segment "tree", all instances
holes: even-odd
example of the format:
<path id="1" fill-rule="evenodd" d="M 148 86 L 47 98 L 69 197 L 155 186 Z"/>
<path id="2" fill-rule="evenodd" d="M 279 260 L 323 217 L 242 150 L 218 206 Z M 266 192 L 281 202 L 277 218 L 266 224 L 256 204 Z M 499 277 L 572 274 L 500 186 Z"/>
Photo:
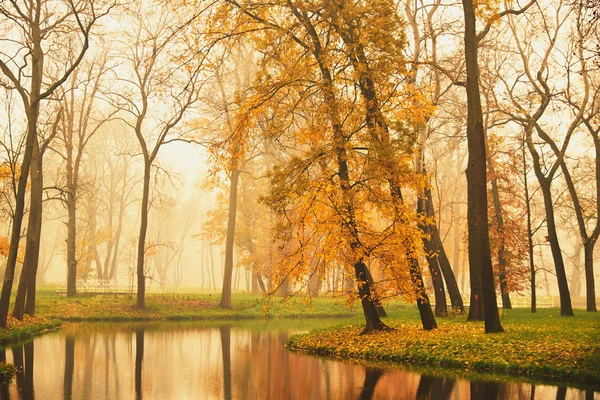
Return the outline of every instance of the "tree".
<path id="1" fill-rule="evenodd" d="M 425 166 L 427 160 L 426 151 L 427 139 L 431 133 L 429 123 L 433 115 L 426 117 L 424 123 L 417 126 L 418 135 L 417 142 L 418 147 L 416 164 L 417 170 L 422 173 L 427 182 L 419 195 L 418 204 L 418 211 L 423 217 L 420 228 L 423 232 L 423 243 L 434 287 L 436 303 L 436 315 L 445 315 L 447 311 L 446 298 L 443 281 L 445 279 L 452 307 L 460 312 L 464 310 L 463 302 L 454 273 L 451 267 L 443 245 L 437 223 L 431 190 Z M 435 28 L 434 17 L 440 8 L 441 0 L 435 0 L 427 11 L 423 6 L 424 14 L 421 22 L 424 26 L 419 25 L 419 10 L 414 8 L 411 1 L 405 1 L 404 6 L 413 37 L 412 50 L 412 56 L 410 60 L 409 82 L 416 92 L 427 92 L 428 84 L 423 84 L 423 88 L 416 87 L 422 64 L 431 63 L 431 68 L 423 82 L 429 80 L 433 87 L 430 97 L 431 107 L 442 107 L 442 96 L 456 83 L 451 79 L 448 87 L 443 87 L 442 74 L 441 60 L 438 54 L 438 40 L 440 31 Z"/>
<path id="2" fill-rule="evenodd" d="M 566 21 L 559 4 L 555 11 L 558 24 L 553 28 L 546 22 L 549 17 L 540 11 L 540 15 L 546 28 L 544 34 L 549 39 L 543 52 L 534 59 L 534 55 L 528 52 L 522 40 L 517 33 L 514 21 L 509 21 L 510 28 L 522 62 L 526 82 L 525 95 L 517 92 L 518 86 L 512 86 L 506 81 L 507 95 L 516 111 L 502 110 L 521 125 L 524 131 L 526 144 L 532 158 L 532 165 L 543 195 L 547 229 L 548 233 L 547 239 L 550 245 L 553 257 L 559 289 L 562 316 L 572 316 L 573 313 L 563 257 L 556 227 L 552 185 L 557 172 L 561 165 L 571 139 L 575 130 L 581 122 L 583 111 L 578 111 L 569 121 L 560 148 L 546 131 L 545 124 L 542 118 L 553 101 L 554 95 L 548 75 L 544 72 L 549 69 L 549 60 L 558 40 L 560 31 Z M 522 96 L 536 97 L 536 103 L 525 104 L 521 101 Z M 541 140 L 540 144 L 534 137 L 535 133 Z M 556 158 L 550 157 L 553 152 Z"/>
<path id="3" fill-rule="evenodd" d="M 107 14 L 114 5 L 110 4 L 100 9 L 99 4 L 90 1 L 76 2 L 72 0 L 58 1 L 56 6 L 46 7 L 48 0 L 30 1 L 19 1 L 3 2 L 0 6 L 0 14 L 5 17 L 2 23 L 5 31 L 12 33 L 11 37 L 1 40 L 11 43 L 5 48 L 9 51 L 13 50 L 12 55 L 4 54 L 0 60 L 0 67 L 8 83 L 20 95 L 27 118 L 27 131 L 15 202 L 15 212 L 11 232 L 10 247 L 0 299 L 0 326 L 5 328 L 13 282 L 25 203 L 25 194 L 34 146 L 37 135 L 38 120 L 42 101 L 52 95 L 59 86 L 66 81 L 72 72 L 78 67 L 88 48 L 90 31 L 99 18 Z M 45 62 L 53 59 L 47 55 L 52 51 L 61 50 L 51 44 L 66 40 L 80 41 L 80 47 L 71 63 L 60 67 L 62 74 L 54 79 L 49 79 Z"/>
<path id="4" fill-rule="evenodd" d="M 272 175 L 272 190 L 266 201 L 278 213 L 277 234 L 282 244 L 284 259 L 280 261 L 281 279 L 295 281 L 315 265 L 330 268 L 343 265 L 352 270 L 365 316 L 365 333 L 375 330 L 387 329 L 377 314 L 376 304 L 379 297 L 374 288 L 386 286 L 368 278 L 372 269 L 387 277 L 390 286 L 403 284 L 401 276 L 409 282 L 411 296 L 416 297 L 423 316 L 428 314 L 423 326 L 431 330 L 435 322 L 424 288 L 417 258 L 420 251 L 415 211 L 403 199 L 399 184 L 406 185 L 402 179 L 410 180 L 412 176 L 407 170 L 407 160 L 399 154 L 411 148 L 411 140 L 400 127 L 394 129 L 401 137 L 392 141 L 386 122 L 376 120 L 394 106 L 386 103 L 386 112 L 382 112 L 383 103 L 372 105 L 371 100 L 379 101 L 372 89 L 374 84 L 381 92 L 381 98 L 392 98 L 395 105 L 406 99 L 389 80 L 398 64 L 394 64 L 402 42 L 395 11 L 389 2 L 380 2 L 373 8 L 358 7 L 341 10 L 339 5 L 330 2 L 317 6 L 306 3 L 280 3 L 269 7 L 253 2 L 240 3 L 230 0 L 234 10 L 239 10 L 236 29 L 249 32 L 268 27 L 269 37 L 255 39 L 257 51 L 269 54 L 275 50 L 277 56 L 264 58 L 254 91 L 256 95 L 250 98 L 248 109 L 256 114 L 269 115 L 277 103 L 277 118 L 272 125 L 299 139 L 301 144 L 291 151 L 286 163 L 276 167 Z M 358 51 L 357 36 L 348 35 L 352 24 L 358 22 L 363 30 L 374 26 L 380 30 L 366 31 L 360 41 L 374 41 L 368 53 Z M 325 27 L 332 27 L 349 53 L 339 53 L 324 31 Z M 358 60 L 366 54 L 378 54 L 372 58 L 375 74 L 368 70 L 361 76 L 364 60 Z M 306 251 L 321 250 L 322 263 L 312 263 Z M 368 210 L 385 213 L 379 223 L 370 220 Z M 408 125 L 414 121 L 401 112 L 394 116 Z M 315 243 L 320 238 L 325 241 L 322 245 Z M 276 48 L 269 48 L 270 43 L 277 43 Z M 359 14 L 367 17 L 359 21 Z M 315 90 L 309 82 L 316 82 Z M 354 88 L 346 82 L 354 82 Z"/>
<path id="5" fill-rule="evenodd" d="M 150 192 L 152 168 L 162 146 L 182 138 L 183 133 L 176 130 L 186 113 L 199 98 L 200 74 L 201 59 L 199 55 L 188 58 L 184 51 L 186 47 L 181 41 L 185 31 L 181 30 L 174 34 L 173 25 L 179 15 L 165 6 L 157 4 L 145 4 L 130 12 L 131 22 L 134 27 L 132 41 L 125 44 L 128 49 L 124 61 L 131 68 L 132 76 L 120 76 L 121 81 L 126 84 L 128 91 L 116 95 L 124 103 L 118 106 L 129 115 L 130 120 L 125 120 L 133 130 L 140 146 L 144 163 L 143 182 L 141 205 L 141 218 L 137 250 L 137 295 L 136 308 L 145 310 L 145 282 L 146 276 L 144 266 L 148 225 L 148 214 L 150 206 Z M 155 15 L 156 19 L 148 18 Z"/>
<path id="6" fill-rule="evenodd" d="M 41 240 L 42 218 L 43 194 L 44 187 L 43 174 L 43 156 L 54 138 L 56 137 L 62 114 L 62 108 L 58 108 L 55 112 L 56 116 L 52 122 L 47 137 L 36 137 L 33 143 L 33 149 L 31 163 L 30 209 L 29 213 L 25 254 L 23 262 L 23 266 L 19 280 L 13 311 L 13 315 L 17 320 L 22 320 L 24 313 L 33 316 L 35 312 L 36 286 L 36 280 L 38 268 Z"/>
<path id="7" fill-rule="evenodd" d="M 496 299 L 488 229 L 488 220 L 486 158 L 485 137 L 482 108 L 479 87 L 479 77 L 477 52 L 479 43 L 485 35 L 486 31 L 477 34 L 475 10 L 472 0 L 462 0 L 465 23 L 464 43 L 467 78 L 466 86 L 468 106 L 467 134 L 469 153 L 467 172 L 468 198 L 469 260 L 471 279 L 471 304 L 469 312 L 469 319 L 474 320 L 484 318 L 485 322 L 485 333 L 503 332 L 499 318 Z M 489 30 L 489 25 L 485 28 Z"/>
<path id="8" fill-rule="evenodd" d="M 102 80 L 107 70 L 106 59 L 106 53 L 96 60 L 89 63 L 81 75 L 76 71 L 70 78 L 68 87 L 62 86 L 62 94 L 64 115 L 62 122 L 60 139 L 65 149 L 60 153 L 66 165 L 66 183 L 64 203 L 67 209 L 68 217 L 67 224 L 67 296 L 76 296 L 77 265 L 78 259 L 76 254 L 77 236 L 77 212 L 80 183 L 80 174 L 83 157 L 87 146 L 91 139 L 111 117 L 111 115 L 105 116 L 93 115 L 98 114 L 97 107 L 97 98 Z M 89 233 L 95 236 L 95 231 Z M 112 114 L 116 113 L 113 109 Z"/>

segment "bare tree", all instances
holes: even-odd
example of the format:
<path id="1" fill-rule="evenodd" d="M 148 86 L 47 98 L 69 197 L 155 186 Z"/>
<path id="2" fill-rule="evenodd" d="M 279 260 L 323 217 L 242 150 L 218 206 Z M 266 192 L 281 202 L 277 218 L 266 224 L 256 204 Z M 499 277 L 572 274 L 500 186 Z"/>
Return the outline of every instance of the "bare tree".
<path id="1" fill-rule="evenodd" d="M 102 116 L 98 110 L 98 95 L 103 78 L 107 70 L 106 57 L 105 53 L 73 73 L 67 83 L 61 88 L 63 109 L 63 117 L 60 131 L 59 140 L 63 149 L 59 150 L 55 147 L 65 163 L 66 183 L 64 204 L 67 210 L 68 217 L 67 224 L 67 296 L 76 296 L 77 262 L 77 211 L 79 196 L 81 168 L 86 148 L 91 139 L 111 117 L 116 111 L 111 111 L 108 115 Z M 95 235 L 95 232 L 87 232 L 91 235 Z"/>
<path id="2" fill-rule="evenodd" d="M 130 116 L 126 120 L 134 132 L 140 146 L 144 163 L 141 217 L 137 255 L 137 308 L 145 310 L 145 282 L 146 276 L 144 266 L 150 202 L 150 192 L 152 169 L 161 147 L 168 143 L 182 139 L 182 132 L 176 129 L 183 119 L 184 115 L 198 99 L 199 95 L 201 57 L 195 52 L 189 58 L 185 58 L 185 42 L 181 40 L 185 32 L 182 30 L 176 31 L 174 24 L 179 16 L 167 5 L 145 4 L 129 13 L 134 35 L 129 43 L 125 44 L 128 49 L 123 61 L 131 70 L 133 76 L 120 76 L 119 78 L 127 87 L 125 92 L 116 94 L 121 101 L 120 108 Z"/>
<path id="3" fill-rule="evenodd" d="M 107 14 L 114 4 L 103 5 L 91 0 L 13 0 L 0 3 L 0 13 L 3 17 L 2 27 L 5 32 L 11 32 L 10 36 L 2 39 L 2 51 L 0 55 L 0 67 L 8 85 L 17 91 L 22 100 L 24 110 L 27 117 L 27 131 L 24 152 L 21 164 L 21 174 L 18 181 L 9 252 L 0 302 L 0 326 L 5 328 L 13 282 L 25 203 L 25 194 L 37 130 L 41 102 L 51 96 L 60 85 L 64 83 L 81 62 L 89 46 L 90 31 L 99 18 Z M 71 62 L 58 68 L 62 72 L 56 79 L 49 79 L 45 62 L 52 59 L 48 57 L 49 51 L 60 51 L 60 46 L 52 46 L 53 43 L 65 41 L 79 42 L 80 46 Z"/>

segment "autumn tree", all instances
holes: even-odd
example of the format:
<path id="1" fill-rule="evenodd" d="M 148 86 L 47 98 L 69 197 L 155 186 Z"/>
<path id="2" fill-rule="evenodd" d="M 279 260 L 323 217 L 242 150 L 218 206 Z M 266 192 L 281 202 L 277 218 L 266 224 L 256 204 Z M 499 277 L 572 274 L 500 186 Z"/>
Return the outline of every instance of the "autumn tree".
<path id="1" fill-rule="evenodd" d="M 0 13 L 3 17 L 2 26 L 5 32 L 11 32 L 11 36 L 3 38 L 2 42 L 7 44 L 0 60 L 0 65 L 6 84 L 17 92 L 22 101 L 27 120 L 26 136 L 15 200 L 15 212 L 11 232 L 10 249 L 7 261 L 2 292 L 0 299 L 0 326 L 5 327 L 13 281 L 25 204 L 25 194 L 37 132 L 38 120 L 42 101 L 51 96 L 79 65 L 89 46 L 89 35 L 96 22 L 110 11 L 112 4 L 101 4 L 95 1 L 53 0 L 24 0 L 4 2 L 0 5 Z M 60 57 L 64 47 L 53 45 L 65 41 L 79 42 L 79 49 L 72 52 L 76 55 L 69 64 L 57 66 L 61 73 L 52 78 L 48 73 L 49 66 Z"/>
<path id="2" fill-rule="evenodd" d="M 422 312 L 431 315 L 424 325 L 428 330 L 436 325 L 425 293 L 417 257 L 419 250 L 415 211 L 402 197 L 400 185 L 413 188 L 403 152 L 410 153 L 411 141 L 409 136 L 392 139 L 388 124 L 379 117 L 389 112 L 398 123 L 392 133 L 402 135 L 401 123 L 412 124 L 411 109 L 395 107 L 405 98 L 395 85 L 384 84 L 394 65 L 391 55 L 402 46 L 400 27 L 393 8 L 386 2 L 377 3 L 377 7 L 341 10 L 342 5 L 330 3 L 320 6 L 303 3 L 282 3 L 269 9 L 258 3 L 232 3 L 233 8 L 240 10 L 237 29 L 241 31 L 268 28 L 269 38 L 256 40 L 257 52 L 278 52 L 277 57 L 264 57 L 256 82 L 251 109 L 271 112 L 277 103 L 277 117 L 272 125 L 301 140 L 284 164 L 276 167 L 271 180 L 273 187 L 266 201 L 278 214 L 277 233 L 284 247 L 283 278 L 297 282 L 306 271 L 311 259 L 306 251 L 320 249 L 323 267 L 328 268 L 341 264 L 352 270 L 365 315 L 365 332 L 387 329 L 377 314 L 375 285 L 384 288 L 384 284 L 375 282 L 373 268 L 386 278 L 389 290 L 411 287 L 409 294 L 417 298 Z M 362 37 L 374 41 L 367 53 L 358 51 L 357 32 L 351 32 L 351 25 L 359 22 L 358 15 L 368 16 L 359 26 Z M 325 34 L 327 27 L 333 28 L 348 52 L 347 58 Z M 373 54 L 374 69 L 361 75 L 361 58 L 366 54 Z M 378 39 L 379 32 L 368 30 L 383 24 L 387 33 Z M 393 100 L 391 105 L 380 103 L 379 97 Z M 317 82 L 315 89 L 301 85 Z M 379 223 L 372 219 L 373 214 L 380 214 Z M 318 237 L 325 242 L 321 245 L 314 245 Z M 355 89 L 343 82 L 355 82 Z M 298 104 L 303 104 L 301 113 Z"/>

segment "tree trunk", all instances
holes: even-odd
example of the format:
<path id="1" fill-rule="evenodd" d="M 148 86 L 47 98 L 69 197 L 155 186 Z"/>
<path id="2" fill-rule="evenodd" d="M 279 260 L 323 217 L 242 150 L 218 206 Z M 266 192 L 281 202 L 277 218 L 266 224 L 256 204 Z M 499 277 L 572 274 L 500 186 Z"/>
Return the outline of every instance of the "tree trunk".
<path id="1" fill-rule="evenodd" d="M 136 309 L 145 310 L 145 273 L 144 269 L 145 263 L 145 245 L 148 223 L 149 201 L 150 180 L 151 162 L 147 161 L 145 163 L 143 182 L 143 191 L 141 209 L 141 219 L 137 253 L 137 296 Z"/>
<path id="2" fill-rule="evenodd" d="M 5 329 L 10 303 L 10 298 L 12 289 L 21 233 L 22 222 L 24 214 L 25 196 L 33 149 L 33 144 L 37 134 L 37 123 L 39 112 L 39 102 L 34 102 L 27 112 L 28 122 L 28 130 L 25 145 L 25 150 L 21 165 L 21 173 L 18 180 L 17 191 L 15 197 L 15 209 L 12 223 L 11 236 L 1 295 L 0 296 L 0 327 Z M 34 70 L 37 63 L 34 60 Z"/>
<path id="3" fill-rule="evenodd" d="M 384 308 L 379 299 L 375 299 L 374 302 L 379 317 L 387 317 L 387 313 Z M 371 273 L 367 265 L 366 272 L 367 270 L 367 278 L 370 286 L 374 288 L 374 280 Z M 344 289 L 346 284 L 345 279 L 341 279 L 341 284 L 343 289 Z"/>
<path id="4" fill-rule="evenodd" d="M 416 258 L 410 256 L 408 260 L 409 264 L 410 274 L 412 282 L 417 298 L 416 300 L 422 324 L 424 330 L 431 330 L 437 328 L 437 324 L 427 295 L 421 273 L 419 264 Z"/>
<path id="5" fill-rule="evenodd" d="M 426 187 L 424 192 L 425 196 L 425 215 L 433 221 L 429 229 L 431 237 L 431 245 L 446 284 L 453 310 L 462 313 L 464 310 L 464 305 L 456 279 L 443 245 L 436 222 L 431 190 L 429 187 Z"/>
<path id="6" fill-rule="evenodd" d="M 527 168 L 525 152 L 525 146 L 523 146 L 522 152 L 523 162 L 523 166 L 524 188 L 526 204 L 527 224 L 528 247 L 529 257 L 530 274 L 531 296 L 531 312 L 536 313 L 537 309 L 536 300 L 536 273 L 534 259 L 533 235 L 532 231 L 531 212 L 531 207 L 527 176 Z"/>
<path id="7" fill-rule="evenodd" d="M 500 241 L 497 252 L 500 288 L 503 309 L 512 309 L 512 307 L 508 291 L 506 272 L 507 261 L 505 255 L 505 248 L 504 225 L 503 212 L 500 200 L 497 178 L 494 176 L 491 182 L 496 224 Z M 493 175 L 495 174 L 494 164 L 491 158 L 489 164 L 490 173 Z"/>
<path id="8" fill-rule="evenodd" d="M 71 184 L 67 190 L 67 210 L 68 214 L 67 227 L 67 276 L 67 296 L 70 297 L 76 296 L 77 267 L 76 250 L 76 228 L 77 208 L 76 201 L 77 189 L 75 185 Z"/>
<path id="9" fill-rule="evenodd" d="M 235 167 L 231 172 L 230 188 L 228 221 L 226 242 L 224 271 L 223 282 L 220 305 L 223 308 L 230 309 L 232 305 L 231 299 L 232 295 L 232 284 L 233 262 L 234 239 L 236 219 L 237 203 L 237 195 L 239 176 L 239 172 Z"/>
<path id="10" fill-rule="evenodd" d="M 544 199 L 546 218 L 546 222 L 548 233 L 548 240 L 550 245 L 555 266 L 557 280 L 558 284 L 560 300 L 561 316 L 574 316 L 573 312 L 564 263 L 556 229 L 554 214 L 554 207 L 551 192 L 550 181 L 539 182 Z"/>
<path id="11" fill-rule="evenodd" d="M 425 233 L 423 240 L 426 257 L 434 289 L 435 305 L 435 317 L 443 317 L 447 316 L 447 310 L 446 295 L 442 276 L 437 256 L 431 238 L 431 224 L 430 222 L 426 224 L 420 224 L 421 231 Z M 424 193 L 422 198 L 418 199 L 417 213 L 424 216 L 426 214 L 425 209 L 425 204 Z"/>
<path id="12" fill-rule="evenodd" d="M 365 327 L 361 334 L 366 334 L 373 331 L 390 329 L 381 321 L 374 302 L 373 303 L 370 287 L 368 283 L 368 277 L 367 266 L 361 259 L 354 264 L 355 273 L 359 295 L 365 318 Z"/>
<path id="13" fill-rule="evenodd" d="M 488 222 L 487 177 L 485 136 L 479 86 L 479 70 L 478 72 L 476 21 L 472 0 L 463 0 L 463 4 L 465 23 L 465 60 L 467 75 L 466 83 L 468 104 L 467 135 L 469 153 L 467 171 L 468 218 L 469 258 L 472 291 L 469 315 L 469 320 L 484 318 L 486 333 L 503 332 L 498 313 L 489 239 Z M 478 302 L 483 302 L 481 307 Z"/>
<path id="14" fill-rule="evenodd" d="M 594 271 L 593 255 L 594 247 L 596 241 L 592 239 L 588 239 L 588 241 L 584 243 L 584 257 L 586 289 L 586 310 L 589 312 L 596 312 L 597 310 L 596 303 Z"/>
<path id="15" fill-rule="evenodd" d="M 312 297 L 319 297 L 319 292 L 321 287 L 321 283 L 322 281 L 317 271 L 315 271 L 310 277 L 307 286 L 307 291 L 309 296 Z"/>
<path id="16" fill-rule="evenodd" d="M 30 208 L 26 242 L 26 250 L 13 310 L 13 315 L 17 320 L 22 320 L 25 310 L 25 304 L 27 298 L 28 300 L 28 314 L 33 316 L 35 311 L 35 283 L 38 265 L 42 225 L 43 189 L 42 161 L 37 137 L 34 138 L 31 166 Z"/>

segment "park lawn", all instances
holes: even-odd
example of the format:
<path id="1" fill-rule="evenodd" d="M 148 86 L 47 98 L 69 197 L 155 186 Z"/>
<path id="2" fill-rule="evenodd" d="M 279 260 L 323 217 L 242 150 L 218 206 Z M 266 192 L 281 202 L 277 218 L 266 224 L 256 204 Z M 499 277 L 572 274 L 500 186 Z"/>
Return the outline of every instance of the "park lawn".
<path id="1" fill-rule="evenodd" d="M 421 328 L 416 310 L 411 307 L 393 311 L 385 322 L 395 330 L 388 332 L 380 332 L 359 336 L 365 324 L 361 321 L 348 325 L 342 325 L 292 337 L 287 344 L 290 349 L 320 355 L 374 361 L 385 361 L 405 365 L 439 367 L 463 374 L 489 373 L 525 377 L 530 379 L 551 382 L 559 381 L 568 383 L 597 384 L 600 380 L 600 314 L 576 310 L 576 317 L 560 317 L 559 309 L 540 309 L 537 314 L 532 314 L 526 309 L 504 310 L 501 318 L 505 333 L 495 334 L 484 334 L 483 322 L 465 322 L 464 315 L 437 319 L 439 328 L 432 331 L 425 331 Z"/>
<path id="2" fill-rule="evenodd" d="M 140 321 L 163 320 L 229 320 L 259 318 L 265 319 L 274 318 L 318 318 L 347 317 L 360 315 L 361 311 L 357 305 L 347 307 L 343 298 L 324 297 L 307 299 L 293 297 L 288 299 L 277 297 L 266 299 L 261 295 L 257 295 L 234 293 L 232 299 L 232 309 L 226 310 L 219 306 L 220 294 L 202 293 L 181 293 L 147 294 L 146 299 L 146 310 L 138 310 L 134 308 L 135 296 L 129 295 L 113 295 L 79 296 L 72 298 L 63 297 L 49 290 L 40 290 L 37 297 L 36 314 L 47 318 L 65 321 Z"/>

